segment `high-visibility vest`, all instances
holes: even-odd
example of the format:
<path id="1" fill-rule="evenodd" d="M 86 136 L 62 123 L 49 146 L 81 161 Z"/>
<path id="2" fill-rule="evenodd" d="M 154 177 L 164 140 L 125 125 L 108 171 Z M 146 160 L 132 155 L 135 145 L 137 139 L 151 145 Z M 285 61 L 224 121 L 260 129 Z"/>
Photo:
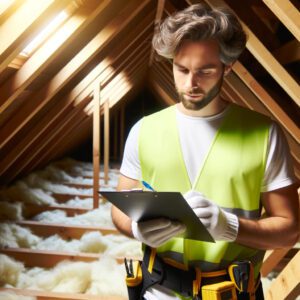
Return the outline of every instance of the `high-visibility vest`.
<path id="1" fill-rule="evenodd" d="M 156 191 L 175 191 L 183 193 L 193 189 L 203 193 L 209 199 L 214 202 L 225 210 L 243 218 L 258 219 L 261 213 L 260 198 L 260 191 L 265 170 L 270 123 L 269 119 L 262 115 L 235 105 L 231 105 L 225 116 L 219 129 L 216 134 L 202 167 L 193 186 L 191 185 L 182 154 L 176 120 L 176 107 L 172 106 L 144 118 L 141 124 L 138 148 L 142 174 L 142 179 L 149 183 Z M 180 238 L 173 238 L 157 249 L 158 255 L 168 259 L 187 266 L 191 265 L 200 267 L 204 271 L 212 271 L 226 268 L 233 260 L 250 260 L 254 264 L 255 276 L 257 276 L 263 259 L 264 251 L 240 245 L 234 242 L 219 241 L 212 243 Z M 172 209 L 172 202 L 169 207 Z"/>

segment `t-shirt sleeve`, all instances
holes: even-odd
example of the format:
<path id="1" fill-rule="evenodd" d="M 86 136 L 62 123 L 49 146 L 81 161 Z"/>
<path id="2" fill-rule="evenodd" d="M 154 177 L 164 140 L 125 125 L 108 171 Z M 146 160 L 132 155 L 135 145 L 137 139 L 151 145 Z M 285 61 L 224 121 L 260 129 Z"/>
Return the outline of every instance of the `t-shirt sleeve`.
<path id="1" fill-rule="evenodd" d="M 273 122 L 270 128 L 269 144 L 265 175 L 261 191 L 266 192 L 274 190 L 285 187 L 294 183 L 296 180 L 293 169 L 292 159 L 290 153 L 287 141 L 281 129 L 277 124 Z"/>
<path id="2" fill-rule="evenodd" d="M 138 139 L 141 122 L 141 120 L 140 120 L 132 127 L 127 138 L 125 145 L 123 156 L 122 165 L 121 163 L 120 173 L 123 175 L 132 179 L 139 180 L 141 179 L 141 169 L 139 157 L 138 152 Z"/>

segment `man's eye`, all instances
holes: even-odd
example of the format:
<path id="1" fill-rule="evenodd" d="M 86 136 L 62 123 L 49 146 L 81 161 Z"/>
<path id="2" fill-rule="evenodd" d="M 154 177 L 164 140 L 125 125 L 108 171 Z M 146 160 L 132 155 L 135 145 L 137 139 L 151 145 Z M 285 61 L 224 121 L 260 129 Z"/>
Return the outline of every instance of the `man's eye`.
<path id="1" fill-rule="evenodd" d="M 183 69 L 179 68 L 179 70 L 178 68 L 179 72 L 186 74 L 189 72 L 187 69 Z"/>
<path id="2" fill-rule="evenodd" d="M 214 74 L 214 70 L 208 69 L 210 70 L 202 70 L 198 71 L 198 75 L 203 76 L 208 76 Z"/>

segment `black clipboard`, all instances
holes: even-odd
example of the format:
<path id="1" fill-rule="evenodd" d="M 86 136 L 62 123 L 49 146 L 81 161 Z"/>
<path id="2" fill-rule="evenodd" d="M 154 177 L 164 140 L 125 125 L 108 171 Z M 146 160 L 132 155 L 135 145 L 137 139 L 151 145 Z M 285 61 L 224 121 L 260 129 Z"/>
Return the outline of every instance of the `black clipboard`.
<path id="1" fill-rule="evenodd" d="M 109 191 L 98 192 L 105 198 L 133 220 L 137 222 L 148 220 L 155 218 L 163 217 L 179 221 L 186 225 L 187 229 L 181 236 L 187 239 L 199 240 L 209 242 L 214 242 L 214 240 L 203 224 L 201 222 L 187 203 L 180 192 L 159 192 L 137 191 L 123 191 L 121 192 Z"/>

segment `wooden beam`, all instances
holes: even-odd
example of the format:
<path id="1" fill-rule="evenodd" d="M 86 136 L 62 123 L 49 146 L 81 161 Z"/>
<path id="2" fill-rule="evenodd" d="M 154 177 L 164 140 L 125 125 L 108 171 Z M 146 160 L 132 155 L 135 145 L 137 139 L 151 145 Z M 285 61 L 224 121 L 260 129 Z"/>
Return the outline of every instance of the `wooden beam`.
<path id="1" fill-rule="evenodd" d="M 69 216 L 74 216 L 78 214 L 83 214 L 88 212 L 92 209 L 74 207 L 70 206 L 62 205 L 40 205 L 28 203 L 27 202 L 25 206 L 24 204 L 23 212 L 23 216 L 26 218 L 31 218 L 38 214 L 39 214 L 46 211 L 61 210 L 65 211 L 68 217 Z"/>
<path id="2" fill-rule="evenodd" d="M 157 0 L 157 7 L 155 19 L 154 24 L 154 30 L 155 32 L 156 28 L 159 24 L 161 20 L 163 13 L 165 4 L 165 0 Z M 151 50 L 149 62 L 149 66 L 151 66 L 152 65 L 155 52 L 152 46 Z"/>
<path id="3" fill-rule="evenodd" d="M 46 0 L 42 1 L 28 0 L 20 7 L 1 25 L 0 34 L 0 38 L 1 42 L 0 47 L 0 74 L 9 64 L 25 47 L 40 31 L 45 26 L 70 2 L 66 0 Z"/>
<path id="4" fill-rule="evenodd" d="M 64 299 L 75 300 L 125 300 L 128 299 L 120 296 L 103 296 L 99 295 L 81 294 L 62 293 L 58 292 L 41 291 L 37 290 L 20 289 L 14 288 L 0 288 L 0 292 L 7 292 L 11 294 L 14 294 L 22 296 L 30 297 L 34 297 L 38 300 L 60 300 Z"/>
<path id="5" fill-rule="evenodd" d="M 272 53 L 281 64 L 284 65 L 291 63 L 300 61 L 300 43 L 296 39 L 289 42 L 288 42 L 279 48 L 273 51 L 273 53 Z"/>
<path id="6" fill-rule="evenodd" d="M 109 163 L 110 135 L 110 127 L 109 120 L 110 116 L 109 105 L 109 99 L 107 99 L 104 104 L 104 178 L 105 184 L 108 184 L 108 180 L 109 180 L 108 176 L 109 170 Z"/>
<path id="7" fill-rule="evenodd" d="M 100 108 L 101 102 L 100 89 L 101 89 L 100 85 L 100 81 L 96 80 L 95 83 L 94 89 L 93 108 L 94 106 L 93 113 L 93 207 L 94 209 L 99 207 L 99 196 L 98 192 L 100 188 L 99 183 L 99 178 L 100 156 Z"/>
<path id="8" fill-rule="evenodd" d="M 129 1 L 129 4 L 104 28 L 94 37 L 92 41 L 85 46 L 60 72 L 54 76 L 52 80 L 36 93 L 34 97 L 30 101 L 26 101 L 22 108 L 16 112 L 7 124 L 1 129 L 0 136 L 0 147 L 2 147 L 10 141 L 16 133 L 18 133 L 46 104 L 92 60 L 100 51 L 104 49 L 115 36 L 148 4 L 149 4 L 150 0 L 146 0 L 141 2 L 137 0 Z"/>
<path id="9" fill-rule="evenodd" d="M 81 225 L 68 225 L 60 223 L 47 223 L 35 221 L 30 221 L 26 220 L 24 221 L 17 221 L 16 224 L 20 226 L 28 228 L 35 234 L 41 237 L 48 237 L 52 235 L 58 234 L 60 236 L 65 239 L 81 239 L 82 235 L 88 232 L 97 231 L 103 235 L 116 234 L 120 234 L 116 229 L 112 228 L 105 228 L 97 226 Z"/>
<path id="10" fill-rule="evenodd" d="M 77 294 L 65 293 L 55 292 L 43 291 L 26 289 L 10 288 L 0 288 L 0 292 L 6 292 L 22 296 L 32 297 L 36 297 L 39 300 L 124 300 L 128 299 L 120 296 L 103 296 L 99 295 L 81 294 Z"/>
<path id="11" fill-rule="evenodd" d="M 263 0 L 263 1 L 269 8 L 280 20 L 289 30 L 297 39 L 299 42 L 300 40 L 300 14 L 298 10 L 290 1 L 274 0 Z"/>
<path id="12" fill-rule="evenodd" d="M 58 263 L 65 260 L 69 260 L 75 262 L 91 262 L 96 261 L 100 259 L 102 255 L 101 254 L 87 253 L 79 253 L 61 252 L 55 251 L 41 250 L 21 248 L 0 248 L 0 253 L 10 256 L 19 261 L 23 262 L 26 267 L 33 267 L 52 268 Z M 118 263 L 123 263 L 124 258 L 116 258 Z"/>
<path id="13" fill-rule="evenodd" d="M 76 197 L 80 199 L 94 198 L 93 197 L 93 195 L 77 195 L 79 194 L 74 195 L 70 194 L 66 194 L 52 193 L 51 196 L 55 198 L 56 202 L 61 203 L 63 203 L 75 198 Z"/>
<path id="14" fill-rule="evenodd" d="M 300 293 L 300 251 L 298 251 L 296 255 L 292 258 L 288 264 L 280 273 L 277 278 L 273 280 L 266 294 L 266 300 L 277 300 L 281 299 L 290 300 L 294 300 Z"/>
<path id="15" fill-rule="evenodd" d="M 262 276 L 262 277 L 266 277 L 278 264 L 283 257 L 287 254 L 290 249 L 291 248 L 282 248 L 284 249 L 280 249 L 270 250 L 266 252 L 262 266 L 260 272 Z"/>
<path id="16" fill-rule="evenodd" d="M 2 113 L 23 91 L 47 69 L 51 64 L 55 63 L 56 59 L 61 56 L 68 47 L 75 42 L 92 21 L 96 19 L 110 3 L 110 0 L 106 0 L 99 3 L 98 7 L 88 14 L 88 17 L 84 17 L 82 11 L 81 11 L 73 16 L 50 38 L 30 57 L 17 73 L 10 77 L 0 88 L 1 99 L 0 104 L 0 113 Z M 63 32 L 63 40 L 61 37 Z"/>

